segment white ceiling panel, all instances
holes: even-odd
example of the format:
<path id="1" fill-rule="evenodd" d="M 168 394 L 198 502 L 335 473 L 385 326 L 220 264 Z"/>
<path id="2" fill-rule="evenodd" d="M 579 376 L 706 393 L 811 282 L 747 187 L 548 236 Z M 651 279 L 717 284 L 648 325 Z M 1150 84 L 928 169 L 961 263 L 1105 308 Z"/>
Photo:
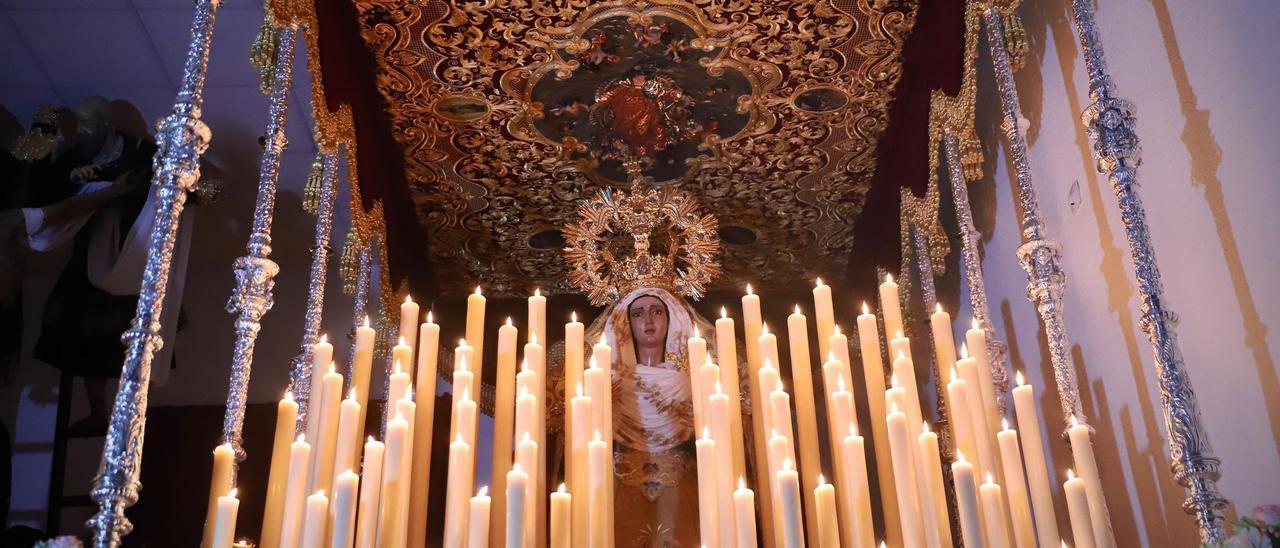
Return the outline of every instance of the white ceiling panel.
<path id="1" fill-rule="evenodd" d="M 57 88 L 134 87 L 162 86 L 170 84 L 146 33 L 135 12 L 115 10 L 14 10 L 9 12 L 22 37 L 28 42 L 37 60 L 53 80 Z"/>
<path id="2" fill-rule="evenodd" d="M 260 9 L 221 10 L 216 21 L 207 77 L 208 85 L 229 86 L 242 86 L 257 85 L 257 71 L 249 63 L 249 50 L 261 21 L 262 13 Z M 157 51 L 162 59 L 169 76 L 174 82 L 180 81 L 190 40 L 190 28 L 193 12 L 189 9 L 140 9 L 138 12 Z"/>

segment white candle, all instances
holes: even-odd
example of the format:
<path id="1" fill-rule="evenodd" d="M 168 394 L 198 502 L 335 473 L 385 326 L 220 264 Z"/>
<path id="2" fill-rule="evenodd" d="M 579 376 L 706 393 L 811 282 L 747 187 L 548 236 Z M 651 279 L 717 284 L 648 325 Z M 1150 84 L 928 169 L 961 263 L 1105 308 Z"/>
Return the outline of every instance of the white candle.
<path id="1" fill-rule="evenodd" d="M 414 371 L 413 348 L 405 337 L 400 336 L 397 343 L 392 349 L 393 362 L 397 366 L 396 372 L 402 371 L 407 375 L 408 379 L 402 383 L 406 386 L 412 384 L 412 376 Z"/>
<path id="2" fill-rule="evenodd" d="M 970 356 L 976 360 L 979 373 L 980 387 L 983 405 L 987 418 L 989 431 L 998 433 L 1000 425 L 1000 419 L 996 406 L 996 394 L 994 386 L 992 366 L 989 358 L 985 331 L 980 328 L 977 320 L 975 317 L 972 321 L 972 327 L 965 333 L 966 346 Z"/>
<path id="3" fill-rule="evenodd" d="M 929 430 L 927 423 L 922 425 L 922 432 L 918 437 L 918 453 L 923 474 L 920 479 L 926 495 L 921 501 L 922 508 L 927 510 L 929 522 L 925 523 L 926 535 L 932 545 L 941 546 L 952 546 L 952 541 L 946 499 L 947 495 L 944 484 L 937 434 Z"/>
<path id="4" fill-rule="evenodd" d="M 720 368 L 720 382 L 729 399 L 730 441 L 734 470 L 734 477 L 742 476 L 745 472 L 745 454 L 740 393 L 739 366 L 737 359 L 735 325 L 733 319 L 727 316 L 727 310 L 722 307 L 721 318 L 716 320 L 716 358 Z"/>
<path id="5" fill-rule="evenodd" d="M 505 548 L 521 548 L 527 537 L 525 530 L 528 520 L 525 515 L 527 511 L 526 502 L 529 478 L 527 473 L 522 470 L 519 463 L 515 463 L 512 468 L 507 474 L 506 482 L 507 486 L 506 529 Z"/>
<path id="6" fill-rule="evenodd" d="M 974 434 L 971 423 L 971 415 L 968 411 L 969 391 L 968 385 L 960 375 L 954 373 L 950 375 L 952 379 L 947 385 L 948 403 L 952 429 L 957 450 L 964 452 L 972 456 L 977 454 Z"/>
<path id="7" fill-rule="evenodd" d="M 741 300 L 748 373 L 748 384 L 751 409 L 762 410 L 767 403 L 767 395 L 769 391 L 763 390 L 759 384 L 758 374 L 762 367 L 762 361 L 758 342 L 762 328 L 762 319 L 759 296 L 754 294 L 749 283 Z M 756 474 L 756 489 L 761 508 L 771 508 L 772 504 L 771 490 L 774 478 L 763 461 L 767 451 L 767 439 L 770 429 L 765 421 L 765 412 L 755 412 L 750 415 L 754 450 L 751 454 L 754 460 L 752 466 Z M 760 528 L 764 539 L 772 538 L 774 533 L 772 513 L 764 510 L 761 514 Z"/>
<path id="8" fill-rule="evenodd" d="M 837 548 L 841 546 L 836 510 L 835 487 L 826 482 L 824 477 L 819 473 L 819 486 L 815 489 L 814 496 L 818 521 L 818 545 L 822 548 Z"/>
<path id="9" fill-rule="evenodd" d="M 1040 546 L 1052 546 L 1060 540 L 1049 481 L 1048 471 L 1042 441 L 1042 436 L 1033 388 L 1023 383 L 1022 372 L 1016 372 L 1017 387 L 1012 391 L 1018 422 L 1019 435 L 1026 466 L 1028 485 L 1031 496 L 1033 514 Z"/>
<path id="10" fill-rule="evenodd" d="M 409 480 L 404 475 L 405 467 L 406 449 L 409 445 L 409 423 L 398 411 L 387 425 L 379 509 L 378 546 L 398 546 L 404 544 L 406 522 L 401 516 L 401 506 L 408 504 L 402 497 L 402 483 Z"/>
<path id="11" fill-rule="evenodd" d="M 341 402 L 340 407 L 333 469 L 336 473 L 334 477 L 335 479 L 345 471 L 355 468 L 361 427 L 358 423 L 361 409 L 359 404 L 355 399 L 355 387 L 348 391 L 348 397 Z"/>
<path id="12" fill-rule="evenodd" d="M 499 508 L 505 508 L 505 474 L 511 468 L 512 442 L 521 438 L 514 435 L 514 427 L 516 408 L 516 359 L 518 330 L 512 323 L 512 319 L 508 317 L 505 324 L 499 327 L 497 345 L 497 371 L 496 376 L 491 477 L 493 488 L 492 502 Z M 495 539 L 505 538 L 505 520 L 498 519 L 488 522 L 491 529 L 485 533 Z M 530 315 L 532 318 L 533 304 L 530 300 Z"/>
<path id="13" fill-rule="evenodd" d="M 720 547 L 731 548 L 737 544 L 735 539 L 736 527 L 731 494 L 733 490 L 732 475 L 733 467 L 728 410 L 728 396 L 724 394 L 718 380 L 714 386 L 714 393 L 707 398 L 706 416 L 713 439 L 717 441 L 715 454 L 716 462 L 716 495 Z"/>
<path id="14" fill-rule="evenodd" d="M 1091 521 L 1088 500 L 1085 483 L 1082 478 L 1076 476 L 1072 470 L 1068 469 L 1067 473 L 1068 479 L 1063 485 L 1068 508 L 1073 538 L 1077 548 L 1096 548 L 1094 528 Z"/>
<path id="15" fill-rule="evenodd" d="M 762 362 L 762 368 L 770 366 L 779 367 L 781 363 L 779 358 L 776 335 L 770 332 L 767 325 L 762 323 L 761 330 L 761 334 L 757 339 L 760 355 Z"/>
<path id="16" fill-rule="evenodd" d="M 930 316 L 931 332 L 934 340 L 935 354 L 939 371 L 949 371 L 956 362 L 955 342 L 951 324 L 951 316 L 941 308 L 941 303 L 936 303 L 934 312 Z"/>
<path id="17" fill-rule="evenodd" d="M 571 524 L 573 531 L 573 547 L 584 547 L 588 545 L 589 537 L 590 502 L 588 480 L 588 444 L 590 440 L 590 429 L 593 403 L 590 397 L 583 395 L 583 387 L 581 383 L 576 386 L 577 396 L 571 400 L 571 413 L 574 421 L 571 435 L 572 443 L 570 455 L 574 473 L 570 478 L 573 493 L 572 506 L 573 513 Z"/>
<path id="18" fill-rule="evenodd" d="M 469 506 L 470 510 L 469 514 L 468 548 L 487 548 L 488 546 L 491 499 L 488 494 L 488 486 L 481 488 L 475 496 L 471 497 Z"/>
<path id="19" fill-rule="evenodd" d="M 406 296 L 405 300 L 400 307 L 400 320 L 398 336 L 404 340 L 403 344 L 411 348 L 417 344 L 420 306 L 412 300 L 410 296 Z M 406 367 L 411 368 L 411 362 L 406 362 Z"/>
<path id="20" fill-rule="evenodd" d="M 364 447 L 364 452 L 357 527 L 356 544 L 357 548 L 375 548 L 377 540 L 378 506 L 380 499 L 382 467 L 385 450 L 384 444 L 369 437 Z"/>
<path id="21" fill-rule="evenodd" d="M 891 524 L 899 522 L 898 502 L 895 489 L 891 488 L 895 483 L 888 443 L 887 425 L 878 418 L 886 416 L 884 368 L 876 316 L 870 312 L 865 301 L 862 305 L 862 313 L 857 317 L 858 337 L 862 360 L 865 386 L 871 418 L 873 446 L 876 457 L 879 499 L 885 523 Z M 896 546 L 901 546 L 901 533 L 898 527 L 886 527 L 886 540 Z"/>
<path id="22" fill-rule="evenodd" d="M 399 359 L 394 360 L 393 372 L 388 378 L 388 402 L 395 402 L 402 399 L 412 384 L 411 376 L 405 369 L 405 363 Z M 398 347 L 404 345 L 397 345 Z"/>
<path id="23" fill-rule="evenodd" d="M 227 494 L 217 498 L 215 518 L 213 525 L 213 534 L 211 538 L 211 548 L 231 548 L 234 538 L 239 506 L 236 489 L 232 488 Z"/>
<path id="24" fill-rule="evenodd" d="M 546 542 L 546 500 L 542 495 L 546 491 L 546 455 L 547 447 L 545 411 L 546 405 L 546 384 L 547 374 L 544 350 L 538 335 L 533 335 L 524 346 L 524 359 L 535 373 L 533 393 L 539 403 L 535 407 L 534 426 L 531 434 L 537 448 L 537 458 L 532 467 L 526 469 L 530 477 L 529 494 L 529 511 L 534 518 L 530 529 L 537 544 L 530 548 L 543 548 Z"/>
<path id="25" fill-rule="evenodd" d="M 572 546 L 572 527 L 571 523 L 572 513 L 572 495 L 566 491 L 565 483 L 561 483 L 558 489 L 550 495 L 550 546 L 559 548 Z"/>
<path id="26" fill-rule="evenodd" d="M 306 511 L 302 537 L 300 544 L 301 548 L 322 548 L 325 540 L 327 514 L 329 501 L 324 490 L 320 490 L 306 498 Z"/>
<path id="27" fill-rule="evenodd" d="M 733 491 L 734 517 L 736 528 L 735 536 L 738 548 L 757 548 L 754 492 L 746 487 L 744 479 L 740 476 L 737 489 Z"/>
<path id="28" fill-rule="evenodd" d="M 313 442 L 315 447 L 312 464 L 308 492 L 329 491 L 334 473 L 335 452 L 338 438 L 339 414 L 342 397 L 342 387 L 344 379 L 331 364 L 327 373 L 323 376 L 321 386 L 323 391 L 320 408 L 311 410 L 312 419 L 319 419 L 318 439 Z"/>
<path id="29" fill-rule="evenodd" d="M 821 449 L 817 432 L 816 401 L 813 385 L 806 316 L 801 313 L 798 304 L 787 320 L 793 390 L 795 394 L 795 414 L 801 478 L 805 503 L 804 508 L 807 536 L 815 539 L 818 535 L 818 519 L 814 494 L 818 486 L 818 477 L 821 471 Z"/>
<path id="30" fill-rule="evenodd" d="M 528 298 L 528 341 L 547 341 L 546 318 L 546 312 L 547 298 L 541 294 L 541 290 L 536 288 L 534 294 Z"/>
<path id="31" fill-rule="evenodd" d="M 1020 548 L 1034 548 L 1036 543 L 1021 456 L 1017 435 L 1017 431 L 1009 429 L 1007 421 L 1002 419 L 1002 429 L 996 434 L 1000 451 L 1005 483 L 1005 488 L 1016 544 Z"/>
<path id="32" fill-rule="evenodd" d="M 595 431 L 593 440 L 588 443 L 588 495 L 590 500 L 589 507 L 589 548 L 608 548 L 612 535 L 608 528 L 609 521 L 607 515 L 608 507 L 606 483 L 612 481 L 612 477 L 607 473 L 608 445 L 601 438 L 600 431 Z M 508 542 L 508 548 L 515 548 Z"/>
<path id="33" fill-rule="evenodd" d="M 849 424 L 849 435 L 842 438 L 841 451 L 845 464 L 845 469 L 850 479 L 845 487 L 853 509 L 851 520 L 854 525 L 854 532 L 850 539 L 850 544 L 856 548 L 874 548 L 874 527 L 872 515 L 863 437 L 857 434 L 856 424 Z"/>
<path id="34" fill-rule="evenodd" d="M 357 423 L 365 426 L 368 409 L 368 396 L 371 379 L 372 363 L 376 331 L 370 327 L 369 319 L 366 315 L 361 326 L 357 326 L 354 350 L 351 368 L 351 385 L 357 389 L 356 397 L 361 406 L 360 418 Z M 316 385 L 313 383 L 313 393 Z"/>
<path id="35" fill-rule="evenodd" d="M 312 356 L 309 389 L 307 400 L 308 415 L 305 424 L 305 433 L 308 439 L 315 441 L 319 439 L 319 428 L 318 411 L 321 405 L 322 387 L 322 380 L 330 365 L 333 361 L 333 345 L 327 341 L 327 335 L 322 334 L 319 341 L 311 346 Z M 360 342 L 359 337 L 356 344 Z"/>
<path id="36" fill-rule="evenodd" d="M 284 495 L 287 487 L 290 446 L 294 436 L 298 405 L 293 399 L 291 392 L 286 392 L 277 407 L 277 416 L 272 449 L 267 493 L 261 531 L 261 548 L 278 548 Z"/>
<path id="37" fill-rule="evenodd" d="M 484 326 L 486 306 L 486 299 L 481 292 L 481 288 L 477 286 L 475 292 L 467 297 L 467 309 L 465 329 L 465 338 L 473 349 L 473 360 L 476 365 L 475 371 L 483 370 L 479 365 L 483 359 L 484 335 Z"/>
<path id="38" fill-rule="evenodd" d="M 915 467 L 909 451 L 911 444 L 907 415 L 898 409 L 896 404 L 891 406 L 890 411 L 886 418 L 893 467 L 895 474 L 895 487 L 898 500 L 903 502 L 899 508 L 900 524 L 905 546 L 924 546 L 923 525 L 916 503 L 910 502 L 916 500 L 917 493 Z"/>
<path id="39" fill-rule="evenodd" d="M 537 494 L 530 484 L 525 490 L 525 499 L 522 507 L 524 524 L 522 528 L 525 546 L 532 546 L 537 542 L 535 517 L 533 502 Z M 517 445 L 515 461 L 521 471 L 534 470 L 538 456 L 538 444 L 526 435 Z M 529 483 L 532 484 L 532 476 Z"/>
<path id="40" fill-rule="evenodd" d="M 283 508 L 283 518 L 278 545 L 284 547 L 297 546 L 301 540 L 303 522 L 305 517 L 306 499 L 305 491 L 309 476 L 311 445 L 305 441 L 305 435 L 299 435 L 297 439 L 290 447 L 290 461 L 288 478 Z"/>
<path id="41" fill-rule="evenodd" d="M 1001 477 L 997 451 L 994 445 L 994 436 L 988 428 L 986 411 L 981 400 L 980 387 L 981 382 L 976 360 L 968 356 L 966 348 L 962 346 L 961 350 L 963 358 L 957 361 L 955 367 L 956 371 L 964 380 L 967 386 L 968 404 L 968 410 L 977 452 L 979 472 L 983 475 L 990 474 L 997 478 Z"/>
<path id="42" fill-rule="evenodd" d="M 401 450 L 402 455 L 398 485 L 400 490 L 396 498 L 398 514 L 395 519 L 401 529 L 398 535 L 399 539 L 407 543 L 407 537 L 409 514 L 409 505 L 411 476 L 413 467 L 414 421 L 416 414 L 416 404 L 412 399 L 413 395 L 411 389 L 404 397 L 396 402 L 396 413 L 406 419 L 405 439 Z"/>
<path id="43" fill-rule="evenodd" d="M 1068 436 L 1071 444 L 1074 466 L 1084 483 L 1090 511 L 1090 521 L 1093 527 L 1095 542 L 1101 548 L 1111 548 L 1115 545 L 1110 523 L 1109 514 L 1092 446 L 1090 429 L 1088 425 L 1077 421 L 1076 416 L 1071 416 Z"/>
<path id="44" fill-rule="evenodd" d="M 986 543 L 993 548 L 1007 548 L 1009 544 L 1006 532 L 1008 528 L 1003 503 L 1004 498 L 1001 487 L 993 481 L 993 477 L 989 473 L 985 481 L 979 488 L 982 507 L 982 513 L 985 523 Z"/>
<path id="45" fill-rule="evenodd" d="M 816 329 L 819 345 L 819 356 L 826 356 L 831 352 L 830 339 L 834 332 L 835 328 L 834 312 L 832 298 L 832 288 L 823 282 L 821 278 L 817 278 L 812 292 L 814 301 L 814 312 Z"/>
<path id="46" fill-rule="evenodd" d="M 582 382 L 585 346 L 584 331 L 584 325 L 577 320 L 575 311 L 571 315 L 571 321 L 565 324 L 564 367 L 564 409 L 570 409 L 574 397 L 580 395 L 574 391 Z M 566 456 L 573 454 L 573 433 L 576 429 L 572 413 L 565 413 L 564 436 L 565 446 L 564 451 Z M 572 480 L 578 475 L 576 462 L 571 458 L 566 458 L 564 476 L 570 479 L 571 490 L 575 493 L 580 493 L 579 488 Z"/>
<path id="47" fill-rule="evenodd" d="M 847 432 L 850 426 L 857 422 L 854 418 L 852 393 L 846 389 L 843 376 L 839 371 L 841 362 L 833 359 L 824 364 L 824 374 L 835 373 L 834 379 L 829 381 L 824 379 L 824 385 L 827 390 L 827 409 L 828 435 L 834 455 L 832 463 L 836 473 L 836 485 L 841 486 L 837 499 L 837 505 L 842 538 L 851 541 L 855 535 L 854 528 L 852 491 L 844 489 L 850 482 L 845 465 L 846 459 L 839 456 L 842 433 Z"/>
<path id="48" fill-rule="evenodd" d="M 446 496 L 444 543 L 444 548 L 462 548 L 465 544 L 465 536 L 467 529 L 467 518 L 466 503 L 473 481 L 471 468 L 473 463 L 470 446 L 459 436 L 450 444 Z M 508 528 L 508 536 L 513 532 Z M 509 496 L 511 486 L 508 482 Z M 508 504 L 514 502 L 508 499 Z"/>
<path id="49" fill-rule="evenodd" d="M 329 512 L 331 535 L 330 548 L 351 548 L 355 534 L 356 501 L 359 476 L 353 471 L 349 469 L 338 475 L 334 483 L 334 496 Z"/>
<path id="50" fill-rule="evenodd" d="M 782 512 L 783 548 L 800 548 L 805 546 L 804 542 L 803 519 L 801 515 L 800 484 L 800 479 L 791 462 L 788 460 L 783 463 L 782 471 L 777 472 L 777 480 L 779 496 L 782 502 Z"/>
<path id="51" fill-rule="evenodd" d="M 886 333 L 897 333 L 902 331 L 902 319 L 898 289 L 898 285 L 894 282 L 891 274 L 887 274 L 884 282 L 879 285 L 879 293 L 881 301 L 881 307 Z"/>
<path id="52" fill-rule="evenodd" d="M 704 428 L 702 438 L 695 441 L 697 463 L 698 499 L 700 543 L 704 547 L 710 547 L 719 546 L 719 523 L 718 515 L 720 506 L 717 495 L 716 442 L 712 439 L 709 429 Z"/>
<path id="53" fill-rule="evenodd" d="M 230 444 L 225 443 L 215 447 L 213 454 L 213 460 L 208 500 L 202 540 L 203 546 L 209 546 L 212 542 L 214 531 L 214 526 L 218 509 L 218 498 L 232 489 L 231 478 L 234 467 L 234 450 Z"/>
<path id="54" fill-rule="evenodd" d="M 695 431 L 701 431 L 706 424 L 703 411 L 703 405 L 706 396 L 709 392 L 709 387 L 703 386 L 701 372 L 703 367 L 707 362 L 707 344 L 705 339 L 701 337 L 697 326 L 695 324 L 693 336 L 686 341 L 693 405 L 694 425 Z"/>
<path id="55" fill-rule="evenodd" d="M 419 347 L 415 392 L 420 400 L 413 423 L 414 427 L 413 462 L 424 464 L 413 467 L 411 480 L 408 533 L 409 548 L 425 548 L 428 508 L 428 496 L 430 492 L 430 459 L 433 437 L 440 327 L 433 320 L 433 315 L 428 311 L 426 322 L 419 327 Z"/>
<path id="56" fill-rule="evenodd" d="M 963 539 L 963 543 L 966 548 L 979 548 L 984 546 L 984 542 L 981 519 L 979 512 L 979 503 L 976 491 L 976 481 L 974 465 L 965 460 L 962 452 L 957 452 L 957 459 L 952 465 L 954 490 L 955 489 Z"/>

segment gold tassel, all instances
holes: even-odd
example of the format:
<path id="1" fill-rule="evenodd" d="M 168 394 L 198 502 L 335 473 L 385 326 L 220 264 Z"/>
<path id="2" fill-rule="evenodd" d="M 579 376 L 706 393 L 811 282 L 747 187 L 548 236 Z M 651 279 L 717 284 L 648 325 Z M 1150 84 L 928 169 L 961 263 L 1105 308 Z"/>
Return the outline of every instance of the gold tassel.
<path id="1" fill-rule="evenodd" d="M 961 157 L 961 164 L 965 178 L 969 181 L 976 181 L 982 178 L 983 172 L 983 153 L 980 142 L 974 135 L 970 134 L 960 139 Z"/>
<path id="2" fill-rule="evenodd" d="M 346 237 L 339 263 L 340 274 L 343 281 L 343 290 L 346 295 L 352 295 L 356 293 L 360 267 L 360 254 L 363 246 L 356 227 L 352 226 Z"/>
<path id="3" fill-rule="evenodd" d="M 249 58 L 250 64 L 259 70 L 261 93 L 269 94 L 273 85 L 275 66 L 275 60 L 278 47 L 278 33 L 276 28 L 272 26 L 270 14 L 266 14 L 251 45 Z"/>
<path id="4" fill-rule="evenodd" d="M 1026 58 L 1030 50 L 1024 25 L 1016 11 L 1011 11 L 1004 15 L 1003 25 L 1007 51 L 1010 57 L 1012 69 L 1018 72 L 1025 64 Z"/>
<path id="5" fill-rule="evenodd" d="M 303 209 L 309 214 L 316 215 L 320 205 L 321 196 L 321 192 L 323 184 L 323 164 L 324 157 L 322 153 L 317 153 L 312 165 L 305 184 L 302 205 Z"/>

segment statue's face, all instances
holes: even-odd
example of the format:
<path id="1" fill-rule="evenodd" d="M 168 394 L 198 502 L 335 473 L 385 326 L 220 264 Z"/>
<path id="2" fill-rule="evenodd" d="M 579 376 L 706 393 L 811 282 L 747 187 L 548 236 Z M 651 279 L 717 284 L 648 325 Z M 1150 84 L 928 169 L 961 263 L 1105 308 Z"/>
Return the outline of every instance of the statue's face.
<path id="1" fill-rule="evenodd" d="M 633 339 L 639 348 L 660 348 L 664 346 L 668 328 L 668 310 L 664 303 L 656 297 L 650 296 L 642 296 L 633 301 L 628 309 Z"/>

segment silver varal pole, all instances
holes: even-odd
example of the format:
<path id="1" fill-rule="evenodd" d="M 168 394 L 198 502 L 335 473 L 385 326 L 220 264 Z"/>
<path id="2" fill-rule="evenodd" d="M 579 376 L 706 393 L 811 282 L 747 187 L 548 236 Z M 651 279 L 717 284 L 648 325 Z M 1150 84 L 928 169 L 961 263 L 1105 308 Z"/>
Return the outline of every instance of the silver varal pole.
<path id="1" fill-rule="evenodd" d="M 242 431 L 254 349 L 260 328 L 260 320 L 273 305 L 272 289 L 279 266 L 268 258 L 271 251 L 271 232 L 281 157 L 286 143 L 285 124 L 292 81 L 294 51 L 298 28 L 287 24 L 279 30 L 279 45 L 275 62 L 275 73 L 269 100 L 269 114 L 266 141 L 261 160 L 257 199 L 246 254 L 235 261 L 234 268 L 237 284 L 227 304 L 227 311 L 236 314 L 235 329 L 236 334 L 223 428 L 224 442 L 231 444 L 239 461 L 243 461 Z"/>
<path id="2" fill-rule="evenodd" d="M 158 150 L 154 158 L 152 181 L 158 200 L 134 321 L 122 337 L 126 347 L 118 391 L 115 398 L 100 466 L 90 495 L 100 509 L 86 524 L 93 530 L 93 545 L 99 548 L 116 547 L 133 528 L 124 513 L 138 498 L 151 365 L 155 354 L 163 345 L 159 321 L 167 288 L 175 239 L 187 195 L 199 178 L 201 156 L 208 146 L 212 133 L 200 119 L 204 84 L 218 0 L 198 0 L 196 7 L 181 85 L 171 114 L 159 122 L 156 135 Z"/>
<path id="3" fill-rule="evenodd" d="M 1195 516 L 1203 543 L 1221 542 L 1225 539 L 1224 516 L 1228 502 L 1217 489 L 1216 482 L 1220 476 L 1220 461 L 1214 455 L 1202 421 L 1196 397 L 1179 346 L 1176 329 L 1177 315 L 1166 306 L 1160 274 L 1138 189 L 1137 169 L 1141 162 L 1141 148 L 1135 129 L 1134 107 L 1128 100 L 1112 96 L 1115 87 L 1108 71 L 1091 4 L 1084 0 L 1073 0 L 1072 8 L 1084 55 L 1092 103 L 1083 112 L 1081 119 L 1090 136 L 1098 171 L 1108 177 L 1117 198 L 1142 301 L 1140 324 L 1152 346 L 1172 462 L 1173 477 L 1190 492 L 1182 505 L 1185 511 Z"/>
<path id="4" fill-rule="evenodd" d="M 979 248 L 981 236 L 974 223 L 968 195 L 967 181 L 964 176 L 960 158 L 958 139 L 951 130 L 945 130 L 943 140 L 943 150 L 948 166 L 948 174 L 958 221 L 962 246 L 962 259 L 971 302 L 972 313 L 979 326 L 986 334 L 989 365 L 996 390 L 997 413 L 1003 417 L 1007 406 L 1008 374 L 1007 370 L 1008 356 L 1007 345 L 997 337 L 991 318 L 987 298 Z"/>
<path id="5" fill-rule="evenodd" d="M 1082 408 L 1075 366 L 1071 357 L 1064 316 L 1065 273 L 1061 266 L 1061 244 L 1049 236 L 1042 218 L 1032 174 L 1023 128 L 1019 125 L 1020 109 L 1010 58 L 1006 47 L 999 13 L 992 8 L 984 12 L 987 40 L 990 47 L 1003 118 L 1002 125 L 1009 147 L 1009 153 L 1015 169 L 1019 200 L 1022 207 L 1021 227 L 1023 243 L 1017 250 L 1018 257 L 1029 278 L 1028 296 L 1035 304 L 1046 334 L 1047 343 L 1063 415 L 1064 430 L 1071 425 L 1072 419 L 1087 424 Z"/>
<path id="6" fill-rule="evenodd" d="M 299 434 L 304 431 L 309 411 L 308 407 L 313 371 L 312 352 L 313 346 L 318 340 L 323 311 L 333 222 L 333 215 L 336 199 L 336 184 L 338 164 L 338 150 L 324 152 L 319 201 L 316 211 L 315 240 L 312 249 L 312 262 L 310 268 L 303 336 L 300 345 L 300 354 L 294 357 L 291 363 L 291 390 L 298 405 L 297 430 Z"/>

